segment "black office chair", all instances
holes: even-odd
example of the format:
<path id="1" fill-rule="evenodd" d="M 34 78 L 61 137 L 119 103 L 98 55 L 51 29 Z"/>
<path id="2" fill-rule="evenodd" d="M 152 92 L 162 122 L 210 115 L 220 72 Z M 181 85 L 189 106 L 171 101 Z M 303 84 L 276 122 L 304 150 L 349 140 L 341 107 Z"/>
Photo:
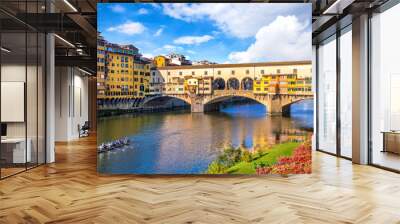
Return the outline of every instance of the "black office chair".
<path id="1" fill-rule="evenodd" d="M 82 126 L 78 125 L 79 138 L 84 137 L 90 136 L 89 135 L 90 125 L 89 121 L 85 121 L 84 125 Z"/>

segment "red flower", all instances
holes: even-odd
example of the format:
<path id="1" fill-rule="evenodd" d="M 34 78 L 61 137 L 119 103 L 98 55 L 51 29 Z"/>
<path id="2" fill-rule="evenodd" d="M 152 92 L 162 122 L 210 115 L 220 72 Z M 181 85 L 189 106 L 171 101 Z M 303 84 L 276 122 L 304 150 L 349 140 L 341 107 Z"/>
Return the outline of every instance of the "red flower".
<path id="1" fill-rule="evenodd" d="M 307 174 L 311 173 L 311 146 L 307 144 L 303 144 L 295 149 L 292 156 L 285 156 L 279 157 L 276 164 L 269 167 L 260 167 L 256 169 L 256 173 L 260 175 L 270 174 L 269 173 L 285 175 L 290 174 Z"/>

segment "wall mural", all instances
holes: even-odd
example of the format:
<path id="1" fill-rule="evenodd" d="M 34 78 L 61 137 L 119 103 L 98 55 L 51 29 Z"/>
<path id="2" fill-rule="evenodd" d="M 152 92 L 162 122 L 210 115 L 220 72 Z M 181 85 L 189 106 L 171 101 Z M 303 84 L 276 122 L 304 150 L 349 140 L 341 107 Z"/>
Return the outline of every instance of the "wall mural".
<path id="1" fill-rule="evenodd" d="M 110 174 L 271 174 L 302 174 L 311 173 L 311 141 L 313 125 L 313 106 L 311 48 L 311 4 L 278 4 L 256 3 L 241 4 L 225 3 L 171 4 L 163 3 L 98 3 L 98 58 L 97 63 L 98 125 L 98 172 Z"/>

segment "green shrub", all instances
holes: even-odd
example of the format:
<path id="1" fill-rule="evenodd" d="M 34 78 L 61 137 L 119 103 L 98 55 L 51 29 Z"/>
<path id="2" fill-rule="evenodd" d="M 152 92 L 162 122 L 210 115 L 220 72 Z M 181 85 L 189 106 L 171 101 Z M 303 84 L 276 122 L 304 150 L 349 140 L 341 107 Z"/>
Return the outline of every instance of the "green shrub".
<path id="1" fill-rule="evenodd" d="M 222 174 L 226 173 L 226 170 L 227 168 L 215 161 L 211 163 L 208 168 L 206 172 L 208 174 Z"/>
<path id="2" fill-rule="evenodd" d="M 253 160 L 252 154 L 247 150 L 242 150 L 241 158 L 240 160 L 245 162 L 249 162 Z"/>

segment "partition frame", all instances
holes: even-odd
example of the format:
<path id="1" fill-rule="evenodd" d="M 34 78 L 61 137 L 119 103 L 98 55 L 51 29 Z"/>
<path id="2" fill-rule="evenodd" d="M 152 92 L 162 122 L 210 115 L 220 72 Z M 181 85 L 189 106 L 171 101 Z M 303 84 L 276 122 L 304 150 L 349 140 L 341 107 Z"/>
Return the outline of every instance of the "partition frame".
<path id="1" fill-rule="evenodd" d="M 385 170 L 396 173 L 400 174 L 400 170 L 381 165 L 373 162 L 373 144 L 372 115 L 373 117 L 372 108 L 373 103 L 372 100 L 373 89 L 372 86 L 372 53 L 373 55 L 372 46 L 372 25 L 373 13 L 382 13 L 390 9 L 398 4 L 400 4 L 400 0 L 388 0 L 388 1 L 376 8 L 368 11 L 368 21 L 367 19 L 368 27 L 368 32 L 367 37 L 368 43 L 368 51 L 367 58 L 368 62 L 367 77 L 368 87 L 367 85 L 368 91 L 368 106 L 367 104 L 368 109 L 367 113 L 368 125 L 368 131 L 367 129 L 368 134 L 367 139 L 368 137 L 368 151 L 367 155 L 368 165 Z"/>
<path id="2" fill-rule="evenodd" d="M 341 151 L 341 121 L 340 114 L 341 110 L 340 105 L 341 101 L 340 92 L 341 70 L 340 59 L 341 61 L 340 54 L 340 37 L 346 32 L 342 32 L 349 28 L 348 27 L 352 25 L 352 22 L 343 27 L 336 26 L 336 32 L 319 41 L 316 45 L 316 105 L 316 126 L 315 124 L 316 129 L 315 134 L 316 132 L 316 151 L 322 152 L 327 154 L 348 160 L 352 161 L 352 158 L 342 155 Z M 319 96 L 318 91 L 320 78 L 319 62 L 320 58 L 319 51 L 319 46 L 321 43 L 326 41 L 334 36 L 335 34 L 335 38 L 330 41 L 336 41 L 336 62 L 335 60 L 336 66 L 336 121 L 336 149 L 335 154 L 319 147 L 320 146 L 319 141 L 319 121 L 320 123 L 319 114 Z"/>
<path id="3" fill-rule="evenodd" d="M 47 101 L 47 45 L 48 43 L 47 38 L 48 32 L 42 32 L 32 27 L 25 23 L 24 30 L 15 31 L 10 33 L 17 33 L 19 32 L 25 35 L 25 47 L 25 67 L 24 96 L 24 116 L 25 128 L 24 126 L 25 134 L 25 167 L 23 170 L 4 176 L 2 172 L 2 168 L 0 165 L 0 181 L 5 179 L 38 167 L 47 163 Z M 36 67 L 36 95 L 36 123 L 35 121 L 36 129 L 36 136 L 32 136 L 36 139 L 36 159 L 35 163 L 29 164 L 32 165 L 28 167 L 28 156 L 27 152 L 28 142 L 28 122 L 27 103 L 28 61 L 28 29 L 32 33 L 36 34 L 36 45 L 35 49 L 36 55 L 36 63 L 34 64 Z M 43 141 L 42 150 L 43 154 L 42 156 L 43 162 L 39 163 L 39 67 L 39 34 L 43 34 L 42 39 L 43 48 L 41 52 L 42 60 L 44 60 L 42 64 L 42 78 L 43 90 L 42 95 L 43 111 L 44 115 L 41 120 L 43 123 Z M 0 52 L 0 84 L 2 80 L 2 70 L 3 54 L 4 53 Z M 3 45 L 2 41 L 2 37 L 3 33 L 9 33 L 8 31 L 4 32 L 0 30 L 0 46 Z M 25 16 L 27 16 L 27 6 L 25 3 Z M 0 157 L 1 159 L 2 147 L 0 143 Z M 0 86 L 0 102 L 1 100 L 1 84 Z M 36 4 L 37 13 L 39 8 Z M 1 123 L 1 112 L 0 115 L 0 125 Z M 47 13 L 47 6 L 45 10 Z M 1 29 L 1 22 L 0 27 Z M 0 109 L 1 111 L 1 104 Z"/>

